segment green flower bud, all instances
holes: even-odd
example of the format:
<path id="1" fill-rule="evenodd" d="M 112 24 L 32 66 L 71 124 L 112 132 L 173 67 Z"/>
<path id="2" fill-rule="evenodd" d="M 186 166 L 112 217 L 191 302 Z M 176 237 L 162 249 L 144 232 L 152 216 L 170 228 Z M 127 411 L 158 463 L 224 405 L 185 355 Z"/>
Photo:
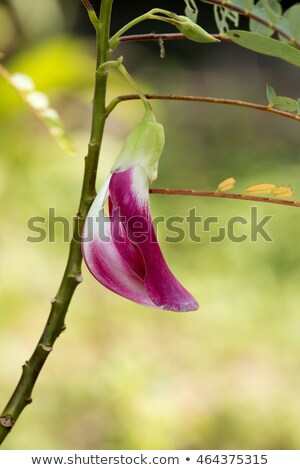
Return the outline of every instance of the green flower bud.
<path id="1" fill-rule="evenodd" d="M 112 168 L 112 172 L 119 170 L 124 171 L 131 167 L 139 164 L 143 167 L 151 182 L 157 178 L 158 163 L 164 147 L 165 139 L 163 126 L 157 122 L 153 113 L 150 108 L 145 111 L 145 113 L 143 117 L 134 127 L 127 137 L 124 143 L 120 153 L 115 162 Z"/>
<path id="2" fill-rule="evenodd" d="M 208 33 L 201 27 L 186 16 L 179 16 L 174 14 L 174 18 L 176 21 L 175 25 L 180 32 L 187 38 L 193 41 L 202 43 L 215 42 L 219 42 L 219 40 L 215 38 Z"/>

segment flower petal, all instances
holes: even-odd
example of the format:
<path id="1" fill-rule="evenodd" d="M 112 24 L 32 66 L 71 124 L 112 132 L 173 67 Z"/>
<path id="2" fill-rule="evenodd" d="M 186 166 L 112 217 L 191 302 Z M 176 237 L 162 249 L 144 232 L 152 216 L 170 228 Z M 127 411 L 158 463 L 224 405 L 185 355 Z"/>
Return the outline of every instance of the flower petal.
<path id="1" fill-rule="evenodd" d="M 113 217 L 111 221 L 104 213 L 103 206 L 107 196 L 111 174 L 103 185 L 90 209 L 84 228 L 83 233 L 82 252 L 87 266 L 93 276 L 103 285 L 112 291 L 126 298 L 146 306 L 155 306 L 151 300 L 144 286 L 143 279 L 138 276 L 137 270 L 133 268 L 134 263 L 128 262 L 129 254 L 125 257 L 126 246 L 122 244 L 123 252 L 120 248 L 119 244 L 114 241 L 114 225 L 119 222 Z M 131 252 L 132 259 L 134 257 Z"/>
<path id="2" fill-rule="evenodd" d="M 199 306 L 197 302 L 172 274 L 165 261 L 161 251 L 153 228 L 149 204 L 149 179 L 143 168 L 139 164 L 124 171 L 114 172 L 109 183 L 109 189 L 111 204 L 111 208 L 118 208 L 120 212 L 120 216 L 126 221 L 126 231 L 130 242 L 141 251 L 144 261 L 146 269 L 145 281 L 145 287 L 150 297 L 156 306 L 167 310 L 176 311 L 185 311 L 196 310 Z"/>

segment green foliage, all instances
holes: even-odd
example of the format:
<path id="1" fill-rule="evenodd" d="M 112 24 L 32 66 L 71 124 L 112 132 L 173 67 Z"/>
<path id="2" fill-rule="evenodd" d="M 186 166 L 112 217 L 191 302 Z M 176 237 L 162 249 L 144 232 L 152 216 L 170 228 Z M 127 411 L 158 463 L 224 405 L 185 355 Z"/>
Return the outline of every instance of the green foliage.
<path id="1" fill-rule="evenodd" d="M 278 109 L 285 111 L 290 112 L 298 111 L 298 104 L 297 100 L 288 97 L 280 96 L 276 96 L 276 97 L 273 102 L 273 106 Z"/>
<path id="2" fill-rule="evenodd" d="M 300 65 L 300 50 L 297 49 L 290 45 L 268 37 L 255 33 L 239 30 L 232 30 L 227 32 L 230 39 L 237 44 L 241 46 L 256 52 L 270 56 L 279 58 L 299 67 Z"/>
<path id="3" fill-rule="evenodd" d="M 271 85 L 267 84 L 266 92 L 268 100 L 269 106 L 277 108 L 277 109 L 292 113 L 296 111 L 297 111 L 298 115 L 300 111 L 300 99 L 296 100 L 289 97 L 281 96 L 277 96 L 277 95 L 274 89 Z"/>
<path id="4" fill-rule="evenodd" d="M 214 15 L 217 26 L 220 33 L 222 34 L 226 32 L 230 29 L 228 22 L 233 22 L 234 26 L 238 27 L 239 21 L 239 15 L 237 12 L 229 10 L 221 6 L 214 5 Z"/>
<path id="5" fill-rule="evenodd" d="M 282 7 L 278 0 L 261 0 L 261 3 L 263 8 L 266 13 L 267 17 L 271 23 L 276 24 L 280 18 L 282 13 Z M 259 2 L 258 1 L 257 6 Z"/>
<path id="6" fill-rule="evenodd" d="M 287 20 L 288 28 L 292 38 L 296 40 L 300 40 L 300 3 L 297 3 L 284 12 L 284 17 Z"/>
<path id="7" fill-rule="evenodd" d="M 258 22 L 252 18 L 250 18 L 249 25 L 249 27 L 250 31 L 256 33 L 268 36 L 272 36 L 274 34 L 274 30 Z M 254 14 L 258 17 L 268 22 L 269 20 L 268 15 L 264 8 L 265 8 L 265 0 L 259 0 L 255 6 L 250 12 Z"/>
<path id="8" fill-rule="evenodd" d="M 268 101 L 270 106 L 272 106 L 276 97 L 276 93 L 273 87 L 269 84 L 267 84 L 266 90 Z"/>
<path id="9" fill-rule="evenodd" d="M 294 43 L 300 47 L 300 2 L 294 5 L 282 14 L 282 7 L 279 0 L 258 0 L 255 4 L 253 0 L 224 0 L 220 6 L 214 5 L 215 17 L 220 33 L 224 33 L 229 29 L 228 22 L 231 18 L 229 12 L 236 13 L 232 9 L 237 8 L 243 12 L 240 13 L 250 17 L 249 28 L 251 32 L 270 37 L 276 33 L 280 41 Z M 209 4 L 210 0 L 201 0 Z"/>
<path id="10" fill-rule="evenodd" d="M 198 18 L 198 10 L 195 0 L 184 0 L 186 4 L 185 13 L 186 16 L 192 21 L 196 23 Z"/>

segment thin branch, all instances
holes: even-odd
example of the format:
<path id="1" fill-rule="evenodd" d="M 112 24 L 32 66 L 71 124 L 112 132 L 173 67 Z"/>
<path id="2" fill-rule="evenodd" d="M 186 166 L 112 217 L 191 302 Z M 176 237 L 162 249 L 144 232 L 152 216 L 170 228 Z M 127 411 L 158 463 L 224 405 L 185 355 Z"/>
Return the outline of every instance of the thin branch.
<path id="1" fill-rule="evenodd" d="M 289 112 L 283 111 L 264 105 L 238 100 L 228 99 L 209 97 L 205 97 L 185 95 L 175 95 L 153 94 L 145 94 L 145 97 L 150 100 L 165 100 L 178 101 L 201 102 L 236 106 L 249 108 L 272 113 L 282 117 L 288 118 L 300 122 L 300 116 L 293 114 Z M 136 94 L 129 94 L 127 95 L 122 95 L 114 99 L 107 107 L 107 115 L 109 115 L 118 104 L 125 101 L 137 100 L 140 97 Z"/>
<path id="2" fill-rule="evenodd" d="M 121 36 L 119 39 L 121 43 L 132 42 L 150 41 L 169 40 L 181 40 L 188 39 L 183 34 L 179 33 L 150 33 L 146 34 L 141 34 Z M 229 37 L 221 34 L 210 34 L 215 38 L 222 41 L 228 42 L 232 42 Z"/>
<path id="3" fill-rule="evenodd" d="M 86 9 L 89 17 L 92 23 L 96 30 L 97 30 L 99 20 L 95 11 L 89 0 L 81 0 L 82 3 Z"/>
<path id="4" fill-rule="evenodd" d="M 300 42 L 295 39 L 275 25 L 268 21 L 263 19 L 247 10 L 237 6 L 233 5 L 227 0 L 200 0 L 206 3 L 213 4 L 218 6 L 223 7 L 236 12 L 253 20 L 271 29 L 276 33 L 286 39 L 297 48 L 300 49 Z"/>
<path id="5" fill-rule="evenodd" d="M 284 199 L 280 199 L 265 197 L 251 195 L 241 194 L 228 193 L 219 191 L 205 191 L 191 190 L 169 189 L 165 189 L 155 188 L 148 191 L 152 194 L 168 195 L 191 196 L 232 199 L 251 201 L 269 203 L 280 205 L 290 206 L 295 207 L 300 207 L 300 201 L 292 201 Z"/>
<path id="6" fill-rule="evenodd" d="M 90 0 L 81 0 L 81 1 L 87 10 L 88 11 L 94 10 L 93 7 L 89 1 Z"/>

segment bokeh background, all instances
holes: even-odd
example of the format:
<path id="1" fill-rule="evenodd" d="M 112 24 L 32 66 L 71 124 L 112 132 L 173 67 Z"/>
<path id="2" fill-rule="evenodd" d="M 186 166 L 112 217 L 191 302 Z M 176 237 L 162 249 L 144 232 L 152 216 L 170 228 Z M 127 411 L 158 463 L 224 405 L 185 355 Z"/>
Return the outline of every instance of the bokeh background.
<path id="1" fill-rule="evenodd" d="M 169 266 L 202 305 L 198 312 L 179 314 L 140 307 L 113 294 L 96 282 L 83 267 L 84 282 L 76 292 L 67 317 L 67 330 L 57 342 L 37 383 L 33 396 L 33 404 L 27 408 L 3 446 L 7 449 L 300 449 L 300 325 L 299 310 L 300 254 L 299 249 L 300 223 L 298 209 L 264 204 L 258 206 L 258 216 L 273 215 L 267 227 L 273 241 L 233 243 L 227 240 L 214 245 L 198 227 L 204 242 L 196 244 L 187 237 L 181 244 L 164 243 L 166 229 L 160 224 L 158 233 Z M 94 35 L 81 1 L 29 0 L 1 0 L 0 5 L 0 50 L 5 53 L 4 63 L 11 72 L 23 72 L 32 76 L 39 90 L 47 92 L 53 106 L 58 109 L 77 150 L 77 156 L 68 156 L 61 150 L 10 87 L 0 78 L 0 198 L 1 204 L 0 289 L 0 408 L 4 407 L 19 378 L 22 364 L 30 356 L 46 321 L 51 299 L 55 294 L 63 272 L 68 250 L 61 227 L 57 227 L 55 243 L 28 243 L 27 220 L 34 215 L 48 217 L 48 207 L 54 207 L 57 214 L 71 219 L 77 208 L 89 131 L 94 71 Z M 241 193 L 249 183 L 291 184 L 298 199 L 300 194 L 300 165 L 299 124 L 266 113 L 217 105 L 154 102 L 153 107 L 166 132 L 166 145 L 156 186 L 214 190 L 220 181 L 233 175 L 237 181 L 236 190 Z M 128 69 L 146 92 L 208 95 L 266 103 L 265 84 L 271 83 L 280 95 L 299 98 L 299 70 L 292 65 L 258 55 L 229 44 L 205 45 L 177 41 L 165 44 L 167 57 L 161 60 L 157 43 L 128 44 L 119 48 Z M 151 196 L 153 216 L 187 215 L 188 210 L 195 207 L 199 216 L 219 216 L 221 226 L 225 226 L 232 215 L 250 218 L 250 207 L 256 205 L 248 202 L 172 196 Z M 115 159 L 124 138 L 143 111 L 140 103 L 119 104 L 107 123 L 98 181 L 98 187 Z M 115 0 L 113 30 L 148 8 L 158 6 L 182 13 L 183 1 L 152 0 L 141 2 Z M 132 91 L 121 77 L 111 72 L 109 97 Z M 200 24 L 216 33 L 211 7 L 200 3 Z M 146 32 L 170 30 L 161 24 L 145 23 L 135 30 Z"/>

